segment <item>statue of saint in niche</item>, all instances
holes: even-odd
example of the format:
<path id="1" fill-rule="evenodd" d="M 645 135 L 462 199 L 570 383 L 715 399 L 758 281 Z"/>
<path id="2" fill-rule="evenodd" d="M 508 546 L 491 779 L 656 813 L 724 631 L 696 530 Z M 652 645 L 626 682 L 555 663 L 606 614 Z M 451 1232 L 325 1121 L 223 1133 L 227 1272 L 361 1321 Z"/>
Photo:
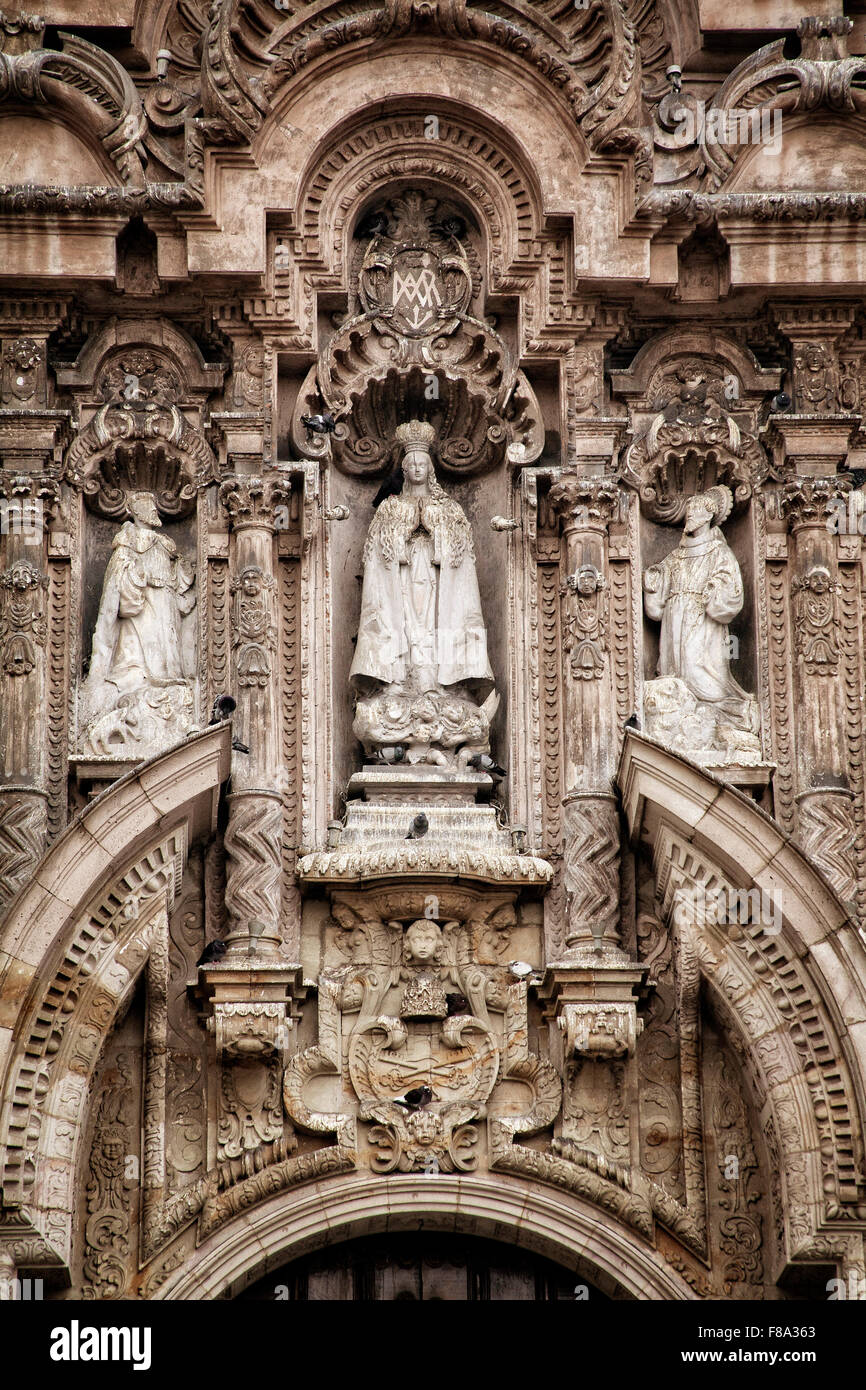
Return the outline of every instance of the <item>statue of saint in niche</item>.
<path id="1" fill-rule="evenodd" d="M 727 625 L 743 608 L 744 590 L 738 562 L 725 540 L 720 527 L 731 511 L 732 495 L 726 486 L 717 486 L 688 500 L 682 542 L 657 565 L 650 567 L 644 575 L 645 605 L 648 616 L 661 624 L 657 679 L 645 683 L 644 701 L 646 733 L 705 764 L 754 763 L 761 761 L 757 700 L 741 688 L 730 673 L 731 643 Z"/>
<path id="2" fill-rule="evenodd" d="M 363 554 L 364 573 L 359 628 L 350 681 L 357 695 L 354 731 L 369 755 L 386 746 L 405 745 L 408 762 L 463 766 L 473 753 L 489 751 L 489 725 L 498 705 L 487 649 L 470 524 L 460 505 L 448 496 L 436 479 L 431 451 L 436 432 L 430 424 L 413 420 L 395 430 L 403 451 L 403 488 L 380 504 L 367 536 Z"/>
<path id="3" fill-rule="evenodd" d="M 113 539 L 93 638 L 90 668 L 79 697 L 83 752 L 97 756 L 146 757 L 185 735 L 193 722 L 194 637 L 185 619 L 195 607 L 194 572 L 178 555 L 174 541 L 160 534 L 161 523 L 153 495 L 147 492 L 129 493 L 127 503 L 130 516 Z"/>

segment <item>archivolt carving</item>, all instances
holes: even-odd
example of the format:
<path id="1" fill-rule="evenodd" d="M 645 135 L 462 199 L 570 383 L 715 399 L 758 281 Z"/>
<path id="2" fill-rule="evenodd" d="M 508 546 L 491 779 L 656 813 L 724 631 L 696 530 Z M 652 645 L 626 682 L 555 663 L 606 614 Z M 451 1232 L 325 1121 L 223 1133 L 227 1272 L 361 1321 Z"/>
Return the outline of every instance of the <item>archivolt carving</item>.
<path id="1" fill-rule="evenodd" d="M 114 1084 L 107 1085 L 99 1096 L 89 1163 L 89 1178 L 85 1191 L 88 1216 L 85 1225 L 85 1257 L 83 1263 L 83 1274 L 87 1282 L 84 1295 L 102 1300 L 122 1297 L 128 1276 L 130 1210 L 126 1182 L 126 1157 L 132 1148 L 131 1107 L 132 1090 L 129 1058 L 122 1055 L 117 1059 L 119 1076 Z"/>
<path id="2" fill-rule="evenodd" d="M 763 920 L 768 910 L 765 897 L 756 891 L 746 904 L 749 922 L 715 923 L 713 913 L 678 912 L 681 931 L 689 935 L 703 974 L 713 981 L 743 1037 L 757 1075 L 760 1094 L 770 1097 L 783 1150 L 789 1249 L 793 1253 L 818 1221 L 855 1219 L 863 1206 L 860 1138 L 850 1109 L 851 1081 L 838 1039 L 815 1001 L 818 995 L 805 966 L 788 947 L 782 932 L 772 930 L 773 922 Z M 685 889 L 690 904 L 715 901 L 720 891 L 728 902 L 739 902 L 734 886 L 693 846 L 685 846 L 674 832 L 666 832 L 656 848 L 656 860 L 661 870 L 658 882 L 668 912 L 674 907 L 676 893 Z"/>
<path id="3" fill-rule="evenodd" d="M 544 5 L 541 16 L 508 1 L 495 14 L 468 0 L 437 0 L 421 4 L 414 0 L 355 0 L 350 6 L 333 0 L 312 10 L 292 12 L 283 24 L 275 13 L 268 30 L 262 14 L 254 23 L 238 0 L 215 0 L 211 7 L 202 65 L 202 90 L 207 114 L 220 120 L 236 140 L 248 140 L 260 128 L 271 101 L 298 72 L 337 49 L 378 39 L 396 39 L 413 32 L 435 32 L 453 40 L 483 43 L 517 56 L 563 96 L 585 134 L 600 143 L 614 126 L 629 120 L 640 99 L 640 63 L 635 31 L 618 0 L 602 0 L 590 10 Z"/>
<path id="4" fill-rule="evenodd" d="M 346 259 L 352 245 L 346 241 L 349 227 L 372 190 L 397 181 L 416 180 L 423 185 L 457 193 L 473 208 L 489 242 L 488 252 L 494 285 L 516 263 L 534 259 L 534 243 L 539 234 L 537 212 L 541 199 L 531 169 L 524 168 L 510 134 L 498 125 L 492 133 L 490 121 L 482 124 L 473 113 L 462 108 L 451 115 L 446 103 L 435 143 L 426 138 L 424 110 L 373 119 L 366 113 L 353 121 L 344 132 L 335 132 L 307 176 L 299 200 L 297 254 L 332 258 L 335 269 Z M 323 224 L 331 227 L 331 245 L 322 244 Z"/>

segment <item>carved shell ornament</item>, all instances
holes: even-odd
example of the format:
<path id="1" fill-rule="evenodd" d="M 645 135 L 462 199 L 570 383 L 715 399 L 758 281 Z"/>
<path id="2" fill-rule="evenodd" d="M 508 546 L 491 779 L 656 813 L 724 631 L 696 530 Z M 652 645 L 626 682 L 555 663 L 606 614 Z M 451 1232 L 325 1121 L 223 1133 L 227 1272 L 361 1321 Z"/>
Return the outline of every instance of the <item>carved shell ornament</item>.
<path id="1" fill-rule="evenodd" d="M 66 458 L 66 480 L 81 485 L 90 509 L 105 518 L 116 519 L 124 517 L 128 492 L 151 492 L 162 516 L 176 519 L 191 514 L 199 486 L 214 476 L 215 459 L 202 433 L 188 424 L 180 405 L 186 387 L 175 367 L 150 351 L 130 349 L 112 359 L 98 379 L 98 391 L 103 403 L 69 448 Z"/>
<path id="2" fill-rule="evenodd" d="M 492 326 L 470 313 L 475 295 L 469 224 L 448 205 L 411 188 L 362 219 L 357 233 L 364 244 L 353 287 L 360 310 L 341 326 L 302 385 L 293 420 L 293 439 L 299 451 L 310 458 L 331 456 L 342 472 L 379 477 L 396 462 L 395 437 L 400 421 L 414 417 L 428 421 L 437 430 L 439 463 L 447 474 L 467 477 L 497 466 L 510 445 L 522 449 L 521 462 L 532 463 L 541 453 L 544 437 L 540 411 L 533 392 L 513 353 Z M 327 435 L 312 433 L 303 420 L 324 412 L 332 416 L 336 428 Z"/>
<path id="3" fill-rule="evenodd" d="M 731 490 L 733 508 L 743 507 L 769 470 L 764 450 L 752 434 L 744 433 L 727 404 L 721 370 L 704 370 L 700 362 L 688 362 L 663 379 L 660 406 L 646 429 L 626 450 L 622 479 L 639 493 L 642 512 L 652 520 L 673 525 L 682 521 L 689 497 L 723 486 Z"/>

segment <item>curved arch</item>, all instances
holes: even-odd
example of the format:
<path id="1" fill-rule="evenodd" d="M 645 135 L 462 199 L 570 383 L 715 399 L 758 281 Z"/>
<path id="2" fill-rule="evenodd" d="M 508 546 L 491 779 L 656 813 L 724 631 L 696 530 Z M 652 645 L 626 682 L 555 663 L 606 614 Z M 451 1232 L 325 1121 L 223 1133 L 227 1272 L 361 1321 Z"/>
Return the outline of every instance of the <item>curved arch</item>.
<path id="1" fill-rule="evenodd" d="M 748 797 L 659 744 L 629 730 L 626 735 L 618 776 L 633 843 L 643 840 L 652 850 L 657 892 L 667 915 L 675 914 L 682 894 L 704 904 L 723 894 L 757 892 L 759 903 L 773 905 L 774 920 L 753 909 L 718 922 L 705 908 L 680 914 L 678 925 L 690 934 L 704 977 L 710 981 L 743 1037 L 757 1092 L 767 1100 L 784 1180 L 784 1208 L 788 1258 L 804 1258 L 815 1238 L 840 1221 L 863 1220 L 866 1210 L 862 1173 L 864 1098 L 862 1084 L 866 1062 L 866 942 L 827 882 L 788 835 Z"/>
<path id="2" fill-rule="evenodd" d="M 654 378 L 660 370 L 668 367 L 675 356 L 704 357 L 709 361 L 721 360 L 736 374 L 744 393 L 761 395 L 778 389 L 781 374 L 779 369 L 761 367 L 751 351 L 722 333 L 682 324 L 662 332 L 649 339 L 639 350 L 627 370 L 611 373 L 612 388 L 615 394 L 639 398 L 650 392 Z"/>
<path id="3" fill-rule="evenodd" d="M 408 44 L 415 54 L 431 35 L 447 40 L 450 49 L 487 50 L 497 64 L 533 73 L 539 84 L 548 88 L 590 136 L 601 142 L 617 122 L 630 119 L 640 101 L 640 62 L 635 30 L 618 0 L 600 0 L 593 13 L 573 7 L 554 18 L 532 13 L 531 7 L 506 1 L 495 15 L 461 0 L 437 0 L 421 7 L 405 0 L 386 0 L 381 8 L 360 0 L 354 4 L 330 0 L 263 24 L 261 15 L 253 25 L 236 0 L 221 0 L 211 8 L 202 61 L 202 87 L 206 113 L 221 117 L 238 139 L 249 139 L 259 130 L 272 98 L 285 86 L 315 78 L 324 61 L 332 68 L 358 51 L 368 60 L 384 48 L 392 61 L 396 44 L 405 52 Z"/>
<path id="4" fill-rule="evenodd" d="M 29 32 L 31 42 L 22 53 L 0 53 L 0 101 L 30 102 L 64 112 L 64 116 L 90 145 L 98 142 L 118 171 L 121 181 L 127 186 L 141 188 L 145 182 L 144 172 L 145 152 L 142 143 L 146 122 L 140 99 L 132 79 L 120 63 L 99 47 L 71 33 L 60 33 L 60 51 L 39 46 L 42 32 L 41 28 Z"/>
<path id="5" fill-rule="evenodd" d="M 133 335 L 128 327 L 112 317 L 97 331 L 88 337 L 75 362 L 70 366 L 58 366 L 57 379 L 60 386 L 74 390 L 90 391 L 106 360 L 115 352 L 138 347 L 161 350 L 173 360 L 182 376 L 186 389 L 194 396 L 204 396 L 221 388 L 225 365 L 206 364 L 199 347 L 182 327 L 168 319 L 160 318 L 135 320 Z"/>
<path id="6" fill-rule="evenodd" d="M 735 148 L 732 168 L 723 186 L 725 193 L 771 193 L 782 187 L 806 191 L 855 192 L 863 187 L 866 176 L 866 113 L 862 110 L 839 113 L 808 110 L 791 115 L 784 114 L 784 140 L 777 138 Z"/>
<path id="7" fill-rule="evenodd" d="M 499 120 L 450 99 L 437 103 L 437 140 L 427 139 L 423 97 L 406 102 L 393 97 L 387 104 L 393 111 L 383 111 L 381 101 L 344 119 L 316 144 L 299 179 L 296 222 L 308 251 L 319 243 L 321 226 L 332 228 L 333 242 L 317 249 L 330 268 L 345 273 L 347 223 L 370 192 L 417 178 L 460 191 L 489 238 L 488 252 L 494 277 L 519 268 L 516 263 L 530 255 L 532 242 L 539 234 L 538 213 L 544 202 L 538 173 L 525 149 Z"/>
<path id="8" fill-rule="evenodd" d="M 75 118 L 69 113 L 40 108 L 28 110 L 21 104 L 0 106 L 0 152 L 5 182 L 16 185 L 37 184 L 63 184 L 77 186 L 116 182 L 117 171 L 101 143 L 94 140 L 92 130 L 76 111 Z"/>
<path id="9" fill-rule="evenodd" d="M 293 85 L 276 105 L 251 146 L 258 167 L 256 177 L 272 183 L 267 205 L 296 208 L 296 228 L 303 238 L 302 254 L 320 257 L 332 269 L 340 268 L 342 227 L 351 206 L 375 182 L 437 173 L 447 182 L 456 176 L 483 221 L 502 225 L 491 237 L 498 273 L 505 273 L 517 259 L 531 255 L 532 240 L 539 235 L 538 214 L 555 215 L 573 206 L 573 190 L 587 166 L 589 151 L 586 142 L 556 106 L 551 109 L 547 94 L 521 72 L 510 85 L 494 72 L 481 109 L 472 87 L 478 65 L 450 51 L 426 50 L 416 56 L 411 88 L 407 88 L 404 65 L 388 63 L 377 48 L 375 54 L 349 54 L 344 60 L 359 70 L 340 72 L 331 65 L 318 84 Z M 559 159 L 538 161 L 531 150 L 555 139 L 559 131 Z M 336 227 L 335 245 L 320 245 L 320 226 Z M 300 131 L 316 131 L 314 146 L 296 138 Z"/>
<path id="10" fill-rule="evenodd" d="M 370 1175 L 331 1178 L 324 1188 L 306 1186 L 256 1206 L 203 1242 L 194 1258 L 166 1280 L 155 1297 L 166 1299 L 213 1299 L 233 1295 L 282 1264 L 327 1244 L 378 1231 L 417 1229 L 420 1220 L 426 1229 L 492 1236 L 544 1255 L 577 1272 L 584 1272 L 604 1290 L 637 1299 L 691 1299 L 696 1295 L 651 1248 L 639 1242 L 616 1221 L 569 1194 L 503 1177 L 457 1177 L 440 1174 L 433 1180 L 423 1175 L 391 1175 L 387 1182 Z"/>
<path id="11" fill-rule="evenodd" d="M 218 793 L 231 768 L 230 728 L 226 725 L 194 736 L 115 783 L 74 820 L 37 865 L 30 883 L 14 900 L 0 931 L 0 963 L 6 1014 L 0 1027 L 0 1061 L 3 1077 L 0 1131 L 5 1149 L 2 1182 L 4 1199 L 25 1209 L 29 1222 L 16 1224 L 9 1247 L 18 1264 L 65 1266 L 70 1254 L 77 1153 L 84 1133 L 90 1081 L 102 1048 L 145 963 L 152 939 L 179 889 L 189 843 L 215 828 Z"/>

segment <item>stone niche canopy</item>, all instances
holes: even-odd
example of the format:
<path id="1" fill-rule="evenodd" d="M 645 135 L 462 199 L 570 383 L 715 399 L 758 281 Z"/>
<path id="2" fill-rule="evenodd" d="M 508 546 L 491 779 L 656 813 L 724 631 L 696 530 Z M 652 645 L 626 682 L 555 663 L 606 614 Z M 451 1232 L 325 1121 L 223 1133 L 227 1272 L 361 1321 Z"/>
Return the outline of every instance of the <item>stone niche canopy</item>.
<path id="1" fill-rule="evenodd" d="M 538 402 L 511 349 L 490 322 L 471 312 L 480 297 L 480 240 L 466 213 L 417 189 L 409 189 L 367 211 L 356 224 L 357 253 L 353 258 L 350 280 L 350 312 L 302 384 L 291 427 L 296 448 L 308 457 L 325 456 L 329 449 L 337 467 L 346 472 L 374 477 L 385 473 L 394 461 L 394 431 L 401 422 L 412 417 L 426 419 L 437 429 L 439 462 L 444 472 L 458 478 L 487 472 L 509 455 L 515 462 L 532 463 L 539 457 L 545 438 Z M 331 436 L 310 432 L 302 418 L 324 411 L 332 416 L 336 426 Z"/>

